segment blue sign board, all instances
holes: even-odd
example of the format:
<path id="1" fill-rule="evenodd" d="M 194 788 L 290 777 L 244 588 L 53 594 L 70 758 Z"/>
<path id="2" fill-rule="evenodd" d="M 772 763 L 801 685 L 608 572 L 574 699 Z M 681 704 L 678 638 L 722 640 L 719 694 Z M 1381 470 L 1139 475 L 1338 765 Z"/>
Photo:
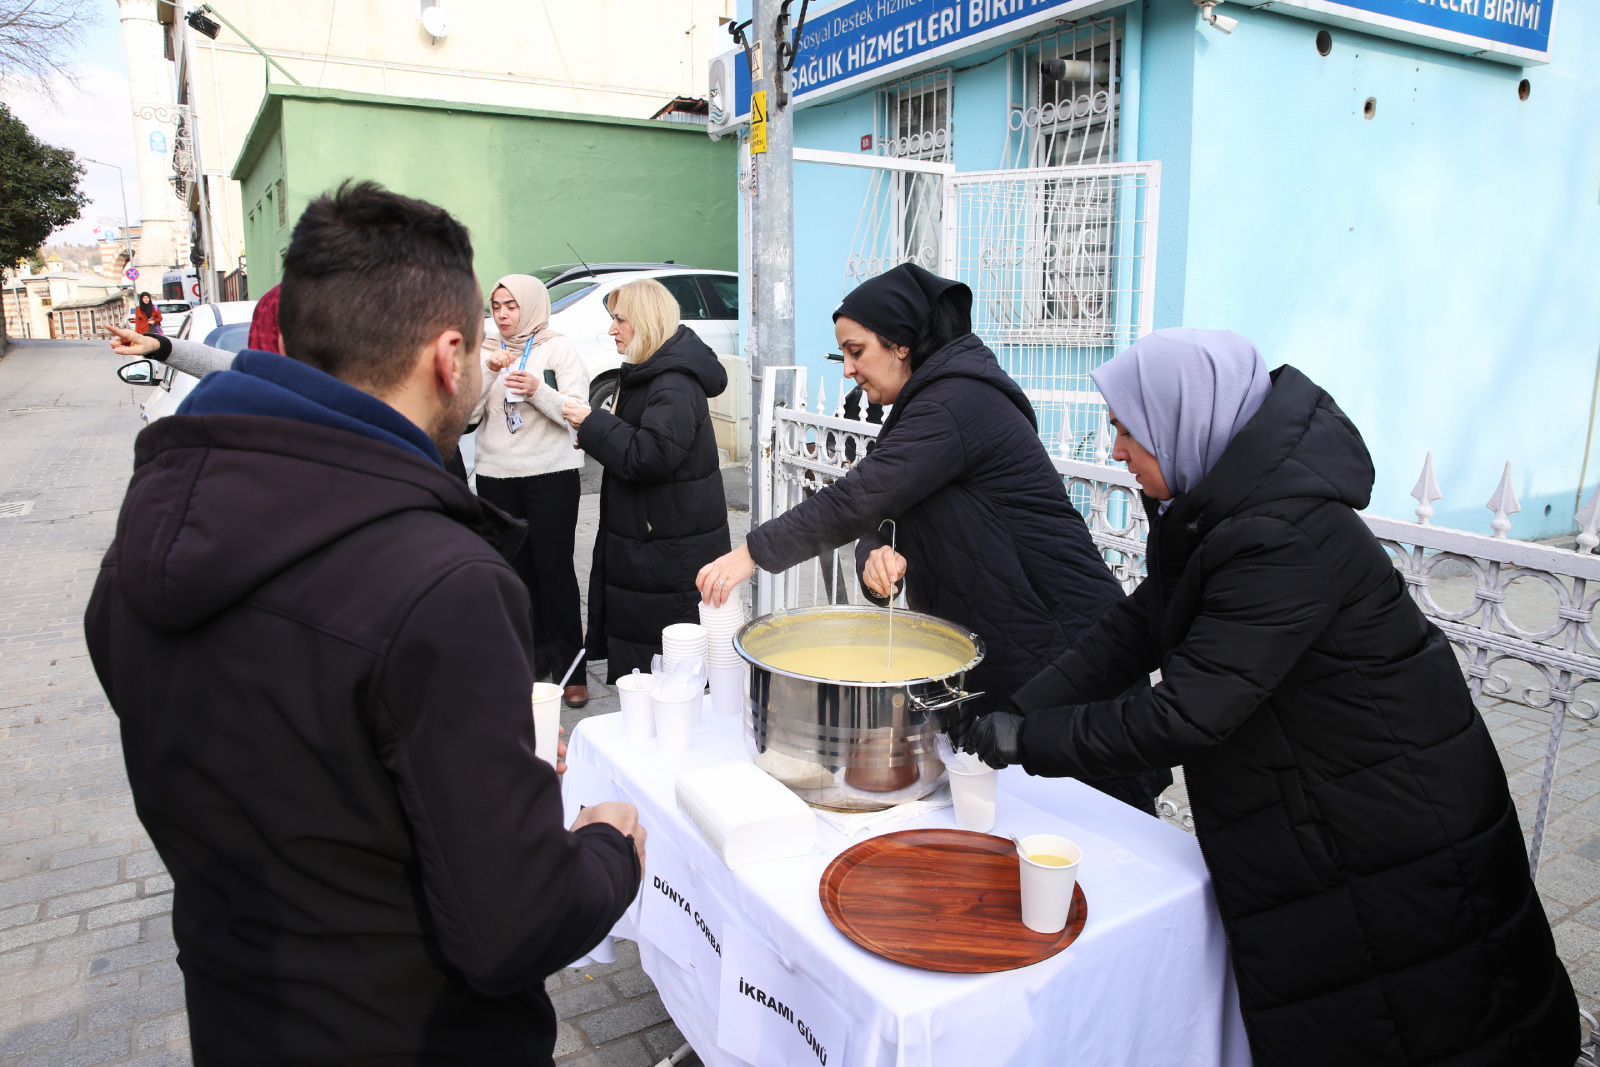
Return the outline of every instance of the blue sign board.
<path id="1" fill-rule="evenodd" d="M 1270 10 L 1324 21 L 1351 24 L 1367 32 L 1433 44 L 1454 51 L 1512 62 L 1534 64 L 1548 61 L 1551 31 L 1558 0 L 1270 0 Z M 1260 6 L 1264 0 L 1232 0 L 1248 6 Z"/>
<path id="2" fill-rule="evenodd" d="M 149 134 L 148 142 L 150 151 L 159 154 L 166 154 L 167 150 L 167 139 L 165 133 L 160 131 L 154 131 Z"/>
<path id="3" fill-rule="evenodd" d="M 954 52 L 978 49 L 993 39 L 1014 35 L 1017 30 L 1079 12 L 1107 8 L 1106 0 L 850 0 L 807 18 L 788 83 L 797 105 L 866 82 L 879 81 L 901 69 L 925 65 L 928 60 Z M 751 83 L 748 65 L 740 55 L 735 61 L 735 115 L 748 117 Z"/>

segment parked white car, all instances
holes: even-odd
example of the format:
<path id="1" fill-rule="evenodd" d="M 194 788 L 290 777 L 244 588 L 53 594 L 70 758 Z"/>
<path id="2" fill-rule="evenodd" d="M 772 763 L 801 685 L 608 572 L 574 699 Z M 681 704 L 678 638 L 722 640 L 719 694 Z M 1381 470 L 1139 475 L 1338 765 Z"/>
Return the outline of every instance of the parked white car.
<path id="1" fill-rule="evenodd" d="M 693 330 L 713 351 L 724 356 L 738 351 L 738 275 L 732 272 L 676 267 L 636 271 L 614 272 L 557 282 L 551 289 L 553 329 L 572 340 L 591 377 L 590 404 L 597 407 L 608 400 L 615 390 L 618 372 L 624 361 L 608 333 L 611 322 L 604 300 L 615 289 L 639 278 L 653 278 L 662 283 L 678 302 L 681 321 Z M 485 318 L 486 337 L 493 339 L 499 335 L 491 318 Z"/>
<path id="2" fill-rule="evenodd" d="M 245 348 L 256 301 L 238 301 L 195 305 L 176 337 L 187 340 L 195 340 L 214 348 L 237 352 Z M 141 417 L 147 424 L 174 413 L 199 379 L 153 361 L 139 360 L 119 368 L 119 376 L 131 384 L 149 384 L 158 386 L 141 405 Z M 149 364 L 146 371 L 139 364 Z"/>

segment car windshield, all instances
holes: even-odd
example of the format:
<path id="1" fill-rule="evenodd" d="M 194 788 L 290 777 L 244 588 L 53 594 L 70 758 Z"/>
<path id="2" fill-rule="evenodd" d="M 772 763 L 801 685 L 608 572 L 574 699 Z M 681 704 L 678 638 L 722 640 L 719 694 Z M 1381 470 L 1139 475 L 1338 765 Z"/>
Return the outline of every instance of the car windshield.
<path id="1" fill-rule="evenodd" d="M 552 313 L 561 311 L 597 288 L 597 283 L 590 280 L 564 282 L 550 289 Z"/>
<path id="2" fill-rule="evenodd" d="M 183 314 L 189 312 L 191 306 L 186 303 L 163 303 L 158 306 L 164 314 Z"/>
<path id="3" fill-rule="evenodd" d="M 207 346 L 231 352 L 237 353 L 246 347 L 251 323 L 246 322 L 225 325 L 211 331 L 204 342 Z"/>

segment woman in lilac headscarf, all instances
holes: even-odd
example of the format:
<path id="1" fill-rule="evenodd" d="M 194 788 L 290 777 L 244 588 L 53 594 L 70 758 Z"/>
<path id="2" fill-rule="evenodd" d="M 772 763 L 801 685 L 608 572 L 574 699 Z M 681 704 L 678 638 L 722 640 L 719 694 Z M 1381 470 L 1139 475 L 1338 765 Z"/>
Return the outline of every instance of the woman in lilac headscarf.
<path id="1" fill-rule="evenodd" d="M 1374 471 L 1360 434 L 1330 397 L 1292 366 L 1270 373 L 1252 344 L 1233 333 L 1183 329 L 1154 332 L 1094 372 L 1118 429 L 1114 454 L 1137 476 L 1151 520 L 1145 580 L 1062 657 L 969 731 L 966 747 L 996 767 L 1020 762 L 1030 774 L 1091 778 L 1181 764 L 1231 952 L 1255 1067 L 1369 1064 L 1570 1067 L 1578 1051 L 1577 1005 L 1528 871 L 1522 835 L 1498 757 L 1445 636 L 1423 617 L 1386 554 L 1356 512 L 1368 504 Z"/>

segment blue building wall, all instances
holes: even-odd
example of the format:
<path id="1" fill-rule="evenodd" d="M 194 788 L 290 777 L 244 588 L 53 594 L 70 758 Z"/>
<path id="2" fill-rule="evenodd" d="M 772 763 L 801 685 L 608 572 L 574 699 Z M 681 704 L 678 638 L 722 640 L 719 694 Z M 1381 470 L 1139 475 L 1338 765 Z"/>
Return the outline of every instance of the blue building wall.
<path id="1" fill-rule="evenodd" d="M 1122 156 L 1162 162 L 1156 324 L 1235 329 L 1256 341 L 1271 366 L 1292 362 L 1328 389 L 1362 430 L 1378 467 L 1372 510 L 1407 518 L 1415 505 L 1408 494 L 1430 449 L 1443 493 L 1434 522 L 1487 533 L 1490 515 L 1483 507 L 1509 459 L 1524 511 L 1513 519 L 1512 536 L 1546 537 L 1570 531 L 1600 350 L 1600 17 L 1593 4 L 1562 4 L 1549 65 L 1525 70 L 1229 4 L 1224 10 L 1242 23 L 1230 37 L 1202 25 L 1191 0 L 1144 0 L 1127 8 Z M 827 379 L 830 405 L 840 381 L 830 322 L 869 177 L 865 171 L 796 164 L 797 352 L 802 363 Z M 995 169 L 1002 163 L 1006 101 L 1005 48 L 954 63 L 953 159 L 959 171 Z M 874 92 L 796 111 L 796 144 L 853 153 L 873 126 Z M 1325 27 L 1334 35 L 1331 55 L 1319 55 L 1314 38 Z M 1374 119 L 1362 115 L 1368 96 L 1378 101 Z M 1592 462 L 1585 480 L 1592 491 L 1600 475 Z M 1516 91 L 1524 76 L 1532 88 L 1527 102 Z"/>
<path id="2" fill-rule="evenodd" d="M 1198 26 L 1165 34 L 1153 65 L 1146 31 L 1146 68 L 1194 69 L 1187 210 L 1179 208 L 1164 145 L 1145 141 L 1164 167 L 1162 212 L 1188 217 L 1181 235 L 1163 226 L 1161 256 L 1183 256 L 1181 319 L 1188 326 L 1233 328 L 1255 340 L 1272 366 L 1292 362 L 1328 389 L 1362 430 L 1378 466 L 1373 511 L 1408 518 L 1415 505 L 1408 495 L 1431 448 L 1443 493 L 1434 522 L 1488 533 L 1487 501 L 1509 459 L 1523 510 L 1513 521 L 1513 537 L 1552 536 L 1570 530 L 1600 344 L 1600 14 L 1593 4 L 1562 4 L 1549 66 L 1523 69 L 1334 29 L 1331 55 L 1317 54 L 1315 21 L 1227 7 L 1242 23 L 1231 37 Z M 1173 118 L 1151 116 L 1147 95 L 1147 130 Z M 1177 299 L 1163 268 L 1164 301 Z M 1369 96 L 1378 102 L 1374 119 L 1362 114 Z M 1525 76 L 1532 87 L 1527 102 L 1516 91 Z M 1190 6 L 1152 0 L 1154 10 Z"/>

